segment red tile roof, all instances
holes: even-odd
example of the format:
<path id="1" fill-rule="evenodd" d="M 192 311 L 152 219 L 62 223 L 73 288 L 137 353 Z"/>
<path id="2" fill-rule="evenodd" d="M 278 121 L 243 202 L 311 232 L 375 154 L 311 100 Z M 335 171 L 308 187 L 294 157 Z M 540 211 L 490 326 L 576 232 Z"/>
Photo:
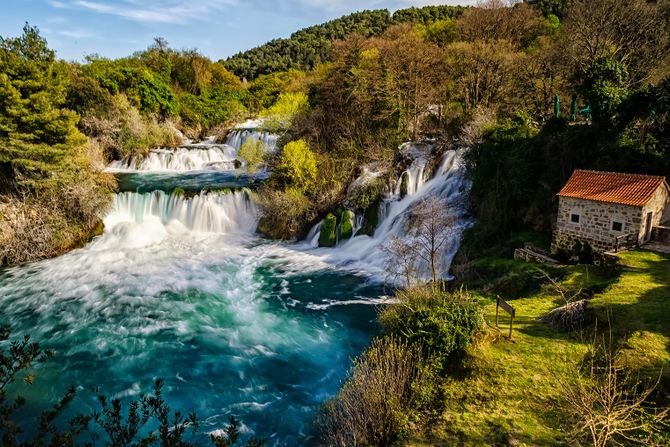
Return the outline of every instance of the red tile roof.
<path id="1" fill-rule="evenodd" d="M 620 204 L 639 207 L 644 205 L 648 202 L 659 187 L 664 184 L 668 187 L 663 176 L 649 176 L 645 175 L 581 170 L 575 170 L 565 186 L 558 194 L 558 196 L 576 198 L 587 200 Z"/>

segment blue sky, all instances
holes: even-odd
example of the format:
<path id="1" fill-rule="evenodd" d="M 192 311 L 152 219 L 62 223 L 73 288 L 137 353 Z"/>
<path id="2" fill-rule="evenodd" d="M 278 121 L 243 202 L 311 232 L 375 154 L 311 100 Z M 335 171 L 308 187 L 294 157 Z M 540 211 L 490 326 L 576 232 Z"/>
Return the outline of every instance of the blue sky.
<path id="1" fill-rule="evenodd" d="M 102 56 L 113 58 L 125 56 L 149 46 L 155 36 L 163 36 L 174 49 L 196 49 L 216 60 L 259 45 L 273 38 L 284 37 L 301 28 L 326 21 L 358 10 L 384 8 L 392 11 L 401 8 L 434 4 L 474 4 L 474 0 L 227 0 L 0 0 L 0 35 L 6 38 L 19 35 L 25 22 L 38 26 L 60 58 L 80 61 L 85 55 L 96 53 Z"/>

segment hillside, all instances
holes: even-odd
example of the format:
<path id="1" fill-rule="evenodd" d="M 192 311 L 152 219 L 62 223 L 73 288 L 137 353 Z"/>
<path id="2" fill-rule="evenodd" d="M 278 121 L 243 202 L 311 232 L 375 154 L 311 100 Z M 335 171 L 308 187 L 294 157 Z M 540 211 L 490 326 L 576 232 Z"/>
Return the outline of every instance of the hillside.
<path id="1" fill-rule="evenodd" d="M 332 41 L 343 39 L 352 34 L 359 34 L 365 37 L 379 36 L 392 25 L 406 23 L 427 24 L 446 19 L 454 19 L 461 15 L 464 7 L 440 6 L 429 6 L 421 8 L 411 8 L 399 10 L 392 14 L 387 9 L 360 12 L 345 16 L 326 23 L 299 30 L 286 39 L 275 39 L 259 47 L 242 52 L 223 61 L 224 66 L 241 78 L 252 80 L 259 76 L 293 69 L 302 70 L 311 70 L 320 64 L 329 60 Z"/>

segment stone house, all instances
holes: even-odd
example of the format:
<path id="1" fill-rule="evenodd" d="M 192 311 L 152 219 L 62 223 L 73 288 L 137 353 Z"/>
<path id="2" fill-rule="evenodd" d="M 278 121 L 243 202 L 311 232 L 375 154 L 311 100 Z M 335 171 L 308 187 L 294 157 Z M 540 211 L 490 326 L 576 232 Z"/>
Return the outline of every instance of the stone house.
<path id="1" fill-rule="evenodd" d="M 552 251 L 560 249 L 571 249 L 576 241 L 587 242 L 596 252 L 604 252 L 614 250 L 624 246 L 639 245 L 649 241 L 655 235 L 664 232 L 670 224 L 670 188 L 664 177 L 658 176 L 579 170 L 575 170 L 565 186 L 558 194 L 559 203 L 556 227 L 553 234 Z"/>

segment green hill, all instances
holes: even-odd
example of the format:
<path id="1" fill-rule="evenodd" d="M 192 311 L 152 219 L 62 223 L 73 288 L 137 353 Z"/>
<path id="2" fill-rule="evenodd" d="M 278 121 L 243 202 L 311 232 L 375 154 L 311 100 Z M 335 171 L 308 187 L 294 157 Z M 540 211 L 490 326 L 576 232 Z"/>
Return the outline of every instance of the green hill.
<path id="1" fill-rule="evenodd" d="M 308 70 L 323 62 L 328 61 L 333 40 L 343 39 L 352 34 L 359 34 L 366 37 L 378 36 L 393 24 L 409 22 L 427 24 L 440 20 L 459 17 L 465 8 L 457 6 L 430 6 L 421 8 L 411 8 L 399 10 L 392 14 L 387 9 L 357 12 L 322 24 L 306 28 L 293 33 L 288 39 L 275 39 L 263 45 L 233 56 L 223 62 L 226 68 L 240 77 L 251 80 L 261 75 L 293 69 Z"/>

